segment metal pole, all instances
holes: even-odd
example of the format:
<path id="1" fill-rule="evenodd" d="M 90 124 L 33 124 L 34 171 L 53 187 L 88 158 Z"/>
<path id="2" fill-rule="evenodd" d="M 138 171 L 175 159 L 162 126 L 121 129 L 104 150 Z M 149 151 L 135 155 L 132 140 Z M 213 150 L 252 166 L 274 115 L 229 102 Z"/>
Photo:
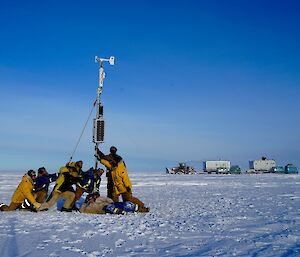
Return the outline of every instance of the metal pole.
<path id="1" fill-rule="evenodd" d="M 105 75 L 103 67 L 103 62 L 104 61 L 100 60 L 99 77 L 99 86 L 97 92 L 97 108 L 96 119 L 98 119 L 100 118 L 100 114 L 99 112 L 101 104 L 101 98 L 103 86 L 103 82 Z M 97 141 L 95 144 L 95 155 L 97 154 L 97 150 L 96 149 L 98 148 L 99 144 Z M 95 158 L 95 169 L 99 168 L 98 167 L 98 160 L 99 159 Z"/>
<path id="2" fill-rule="evenodd" d="M 103 84 L 105 78 L 105 74 L 103 66 L 103 62 L 105 61 L 110 63 L 110 65 L 114 65 L 114 58 L 112 55 L 109 59 L 101 58 L 95 56 L 95 62 L 100 62 L 99 75 L 99 86 L 97 92 L 97 105 L 96 120 L 101 119 L 103 122 L 103 129 L 104 129 L 103 112 L 103 108 L 101 104 L 101 98 L 102 94 Z M 98 148 L 99 144 L 103 142 L 103 139 L 99 140 L 101 141 L 95 140 L 95 156 L 97 153 L 96 149 Z M 98 165 L 98 161 L 96 157 L 95 159 L 95 169 L 97 169 Z M 104 130 L 103 131 L 103 138 L 104 136 Z"/>

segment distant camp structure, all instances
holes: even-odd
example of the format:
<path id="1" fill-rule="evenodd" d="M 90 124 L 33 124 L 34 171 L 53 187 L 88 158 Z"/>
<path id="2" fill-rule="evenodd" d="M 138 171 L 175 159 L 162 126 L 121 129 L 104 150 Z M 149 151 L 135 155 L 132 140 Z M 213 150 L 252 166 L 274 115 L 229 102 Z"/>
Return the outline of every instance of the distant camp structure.
<path id="1" fill-rule="evenodd" d="M 298 174 L 298 170 L 297 167 L 292 164 L 288 164 L 283 167 L 284 166 L 277 166 L 276 161 L 274 160 L 267 159 L 267 158 L 263 156 L 261 159 L 257 160 L 249 161 L 249 170 L 248 170 L 245 172 L 250 174 L 257 173 L 268 173 L 287 174 Z"/>
<path id="2" fill-rule="evenodd" d="M 195 171 L 194 167 L 190 166 L 189 166 L 185 163 L 179 163 L 179 165 L 175 167 L 171 168 L 166 168 L 166 173 L 171 174 L 194 174 L 195 172 Z"/>
<path id="3" fill-rule="evenodd" d="M 207 161 L 203 162 L 203 170 L 209 174 L 214 173 L 219 173 L 228 174 L 230 169 L 230 161 L 226 161 L 220 160 L 218 161 Z"/>
<path id="4" fill-rule="evenodd" d="M 245 171 L 250 174 L 255 173 L 269 173 L 288 174 L 298 174 L 298 170 L 297 167 L 292 164 L 288 164 L 283 167 L 284 166 L 277 166 L 276 162 L 275 160 L 267 159 L 267 158 L 263 156 L 261 159 L 257 160 L 249 161 L 249 170 Z"/>
<path id="5" fill-rule="evenodd" d="M 288 164 L 284 166 L 277 166 L 276 161 L 263 156 L 261 159 L 249 161 L 249 169 L 244 172 L 242 172 L 241 168 L 237 165 L 231 165 L 231 162 L 227 160 L 211 160 L 203 162 L 203 170 L 196 171 L 194 167 L 190 166 L 183 162 L 179 163 L 179 165 L 175 167 L 171 168 L 166 168 L 166 173 L 171 174 L 220 174 L 262 174 L 266 173 L 285 174 L 298 174 L 299 172 L 296 166 L 292 164 Z"/>
<path id="6" fill-rule="evenodd" d="M 212 173 L 217 174 L 241 174 L 241 168 L 237 165 L 231 165 L 231 162 L 226 160 L 220 160 L 214 161 L 216 160 L 211 160 L 209 161 L 204 161 L 203 164 L 203 170 L 205 173 L 212 174 Z"/>
<path id="7" fill-rule="evenodd" d="M 257 160 L 255 160 L 249 161 L 249 170 L 246 172 L 251 173 L 270 173 L 276 166 L 276 161 L 271 159 L 267 159 L 267 157 L 263 156 L 261 159 Z"/>

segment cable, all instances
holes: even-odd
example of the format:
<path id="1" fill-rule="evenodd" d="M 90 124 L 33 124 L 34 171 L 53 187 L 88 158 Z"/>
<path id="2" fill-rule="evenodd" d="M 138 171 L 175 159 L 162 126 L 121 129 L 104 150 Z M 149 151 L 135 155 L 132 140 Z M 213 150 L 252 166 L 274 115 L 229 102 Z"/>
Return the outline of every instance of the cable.
<path id="1" fill-rule="evenodd" d="M 77 142 L 75 147 L 71 155 L 69 162 L 71 162 L 74 155 L 76 151 L 81 139 L 87 125 L 92 113 L 94 108 L 95 108 L 97 101 L 97 99 L 96 99 L 90 112 L 83 128 Z"/>

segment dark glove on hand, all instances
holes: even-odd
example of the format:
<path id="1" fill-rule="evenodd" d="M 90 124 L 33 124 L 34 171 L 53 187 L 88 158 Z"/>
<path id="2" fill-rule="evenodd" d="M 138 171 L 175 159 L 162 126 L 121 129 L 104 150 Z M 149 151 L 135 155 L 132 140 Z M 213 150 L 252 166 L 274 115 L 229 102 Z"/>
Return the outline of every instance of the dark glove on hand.
<path id="1" fill-rule="evenodd" d="M 96 152 L 95 156 L 98 160 L 102 159 L 106 159 L 105 155 L 96 147 L 95 148 Z"/>

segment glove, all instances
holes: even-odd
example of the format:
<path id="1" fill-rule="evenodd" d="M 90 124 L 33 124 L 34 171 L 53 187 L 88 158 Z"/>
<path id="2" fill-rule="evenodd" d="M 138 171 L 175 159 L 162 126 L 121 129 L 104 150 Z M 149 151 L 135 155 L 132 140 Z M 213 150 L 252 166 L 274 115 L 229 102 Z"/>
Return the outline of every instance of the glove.
<path id="1" fill-rule="evenodd" d="M 41 204 L 37 202 L 36 202 L 32 205 L 34 205 L 35 209 L 39 209 L 41 206 Z"/>
<path id="2" fill-rule="evenodd" d="M 106 159 L 106 156 L 97 148 L 95 148 L 96 152 L 96 154 L 94 155 L 98 160 L 102 159 Z"/>

